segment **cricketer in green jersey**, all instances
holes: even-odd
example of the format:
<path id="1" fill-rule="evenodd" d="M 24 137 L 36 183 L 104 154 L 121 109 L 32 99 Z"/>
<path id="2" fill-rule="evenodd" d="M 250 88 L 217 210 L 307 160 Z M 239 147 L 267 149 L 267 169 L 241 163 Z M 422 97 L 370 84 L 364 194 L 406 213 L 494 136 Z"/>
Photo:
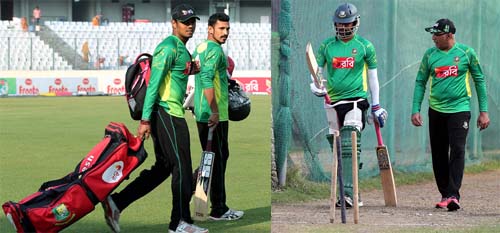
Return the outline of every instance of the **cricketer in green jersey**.
<path id="1" fill-rule="evenodd" d="M 173 33 L 162 41 L 156 48 L 153 55 L 150 80 L 146 93 L 142 118 L 136 136 L 147 139 L 152 136 L 156 161 L 149 170 L 143 170 L 137 178 L 121 191 L 108 197 L 104 203 L 106 221 L 114 232 L 119 232 L 119 217 L 121 212 L 134 201 L 142 197 L 157 187 L 171 175 L 172 207 L 168 232 L 191 232 L 204 233 L 209 231 L 194 225 L 191 217 L 189 204 L 192 192 L 192 170 L 190 148 L 190 139 L 188 127 L 184 117 L 183 101 L 189 75 L 196 72 L 195 66 L 192 62 L 190 54 L 185 45 L 195 32 L 196 22 L 199 18 L 192 7 L 186 4 L 180 4 L 173 9 L 171 22 Z"/>
<path id="2" fill-rule="evenodd" d="M 470 118 L 471 78 L 474 83 L 477 94 L 480 114 L 477 120 L 477 127 L 481 130 L 487 128 L 489 123 L 487 94 L 485 80 L 477 55 L 471 47 L 455 42 L 455 36 L 456 28 L 450 19 L 440 19 L 431 27 L 424 29 L 432 34 L 432 39 L 435 43 L 435 47 L 428 49 L 423 56 L 416 79 L 413 100 L 411 121 L 414 126 L 422 126 L 423 122 L 420 112 L 427 83 L 430 79 L 429 108 L 428 112 L 431 149 L 434 175 L 438 189 L 441 195 L 441 199 L 434 207 L 439 208 L 446 208 L 450 211 L 454 211 L 460 208 L 460 189 L 463 176 L 466 138 L 468 133 Z"/>
<path id="3" fill-rule="evenodd" d="M 229 156 L 228 135 L 228 83 L 229 79 L 227 70 L 228 64 L 227 58 L 222 49 L 221 44 L 225 43 L 229 35 L 230 27 L 229 23 L 230 17 L 224 13 L 215 13 L 209 17 L 208 24 L 208 35 L 207 40 L 198 45 L 193 55 L 196 61 L 199 59 L 200 67 L 200 72 L 196 75 L 195 82 L 195 90 L 194 109 L 198 130 L 200 142 L 203 150 L 205 151 L 209 127 L 214 127 L 212 145 L 212 150 L 215 154 L 210 192 L 211 210 L 209 218 L 213 220 L 237 220 L 243 216 L 245 212 L 230 209 L 226 204 L 225 174 L 227 162 Z"/>
<path id="4" fill-rule="evenodd" d="M 313 84 L 310 89 L 315 95 L 320 96 L 328 94 L 331 100 L 331 104 L 325 104 L 329 126 L 328 140 L 331 144 L 333 135 L 340 133 L 343 143 L 351 145 L 349 131 L 356 130 L 361 133 L 365 125 L 366 119 L 366 113 L 370 105 L 367 100 L 367 93 L 369 88 L 371 96 L 372 115 L 382 128 L 388 115 L 387 111 L 380 106 L 379 99 L 379 85 L 377 71 L 377 61 L 375 49 L 372 43 L 366 39 L 356 34 L 360 24 L 360 16 L 355 5 L 348 3 L 343 3 L 336 10 L 333 19 L 336 35 L 323 41 L 316 54 L 316 58 L 320 73 L 324 73 L 326 66 L 326 90 L 317 90 Z M 353 192 L 352 179 L 352 152 L 350 148 L 342 147 L 342 175 L 344 182 L 345 198 L 347 207 L 352 207 Z M 360 135 L 358 141 L 358 156 L 360 153 Z M 361 201 L 358 206 L 363 206 Z M 340 201 L 336 203 L 340 206 Z"/>

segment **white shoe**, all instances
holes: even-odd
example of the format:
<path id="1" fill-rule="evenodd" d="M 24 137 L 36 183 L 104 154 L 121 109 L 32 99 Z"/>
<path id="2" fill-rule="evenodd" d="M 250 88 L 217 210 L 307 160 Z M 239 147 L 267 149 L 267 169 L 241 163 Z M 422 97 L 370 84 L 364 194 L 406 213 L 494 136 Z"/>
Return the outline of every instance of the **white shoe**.
<path id="1" fill-rule="evenodd" d="M 209 218 L 216 221 L 223 220 L 237 220 L 241 218 L 244 214 L 244 212 L 243 211 L 239 211 L 231 209 L 229 209 L 226 213 L 219 217 L 215 217 L 211 216 Z"/>
<path id="2" fill-rule="evenodd" d="M 193 224 L 190 224 L 185 222 L 181 220 L 178 225 L 175 232 L 169 229 L 169 233 L 207 233 L 209 232 L 208 229 L 199 227 Z"/>
<path id="3" fill-rule="evenodd" d="M 118 233 L 120 232 L 119 220 L 120 216 L 120 212 L 111 197 L 112 196 L 108 196 L 106 199 L 101 202 L 102 206 L 103 206 L 105 218 L 107 225 L 111 228 L 113 232 Z"/>
<path id="4" fill-rule="evenodd" d="M 346 208 L 346 209 L 348 208 L 352 208 L 353 206 L 353 202 L 352 198 L 346 195 L 344 197 Z M 358 199 L 358 207 L 362 207 L 363 205 L 363 203 L 359 197 Z M 341 207 L 340 199 L 338 199 L 338 201 L 336 203 L 336 207 Z"/>

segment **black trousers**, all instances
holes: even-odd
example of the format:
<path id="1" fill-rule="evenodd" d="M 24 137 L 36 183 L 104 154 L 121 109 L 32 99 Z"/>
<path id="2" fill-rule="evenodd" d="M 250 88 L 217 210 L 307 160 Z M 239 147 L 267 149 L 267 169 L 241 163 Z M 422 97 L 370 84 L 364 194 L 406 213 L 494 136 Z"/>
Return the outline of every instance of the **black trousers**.
<path id="1" fill-rule="evenodd" d="M 188 127 L 185 119 L 172 116 L 167 113 L 160 107 L 158 111 L 153 112 L 151 119 L 151 135 L 154 145 L 156 161 L 149 170 L 143 170 L 138 177 L 120 192 L 113 194 L 112 198 L 121 212 L 129 205 L 136 200 L 142 197 L 157 187 L 172 174 L 171 188 L 173 197 L 172 202 L 171 221 L 169 225 L 170 229 L 175 231 L 180 220 L 190 223 L 194 223 L 190 215 L 189 201 L 190 202 L 192 186 L 192 171 L 190 147 L 190 139 Z"/>
<path id="2" fill-rule="evenodd" d="M 470 112 L 446 113 L 442 113 L 429 108 L 429 126 L 433 171 L 438 189 L 443 198 L 454 196 L 459 200 L 460 196 L 459 190 L 461 186 L 464 171 L 466 138 L 468 133 L 470 119 L 471 115 Z"/>
<path id="3" fill-rule="evenodd" d="M 226 204 L 225 175 L 227 161 L 229 157 L 228 140 L 228 121 L 220 121 L 213 132 L 212 149 L 215 154 L 214 165 L 213 165 L 211 185 L 210 195 L 211 207 L 211 211 L 210 215 L 218 217 L 222 215 L 229 210 L 228 206 Z M 197 122 L 197 126 L 202 149 L 205 150 L 207 142 L 208 132 L 209 128 L 207 123 Z"/>

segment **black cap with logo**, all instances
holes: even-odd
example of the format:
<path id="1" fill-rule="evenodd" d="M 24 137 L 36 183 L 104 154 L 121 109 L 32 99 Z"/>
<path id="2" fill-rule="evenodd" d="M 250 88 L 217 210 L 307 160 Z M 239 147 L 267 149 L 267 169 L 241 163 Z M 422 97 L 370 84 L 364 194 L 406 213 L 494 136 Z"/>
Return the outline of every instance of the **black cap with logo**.
<path id="1" fill-rule="evenodd" d="M 432 33 L 450 33 L 455 34 L 456 30 L 456 29 L 453 22 L 451 20 L 447 19 L 440 19 L 431 27 L 429 27 L 425 28 L 425 31 Z"/>
<path id="2" fill-rule="evenodd" d="M 192 18 L 195 18 L 199 20 L 201 19 L 197 16 L 193 7 L 187 4 L 180 4 L 173 9 L 172 14 L 172 19 L 177 20 L 181 22 L 185 22 Z"/>

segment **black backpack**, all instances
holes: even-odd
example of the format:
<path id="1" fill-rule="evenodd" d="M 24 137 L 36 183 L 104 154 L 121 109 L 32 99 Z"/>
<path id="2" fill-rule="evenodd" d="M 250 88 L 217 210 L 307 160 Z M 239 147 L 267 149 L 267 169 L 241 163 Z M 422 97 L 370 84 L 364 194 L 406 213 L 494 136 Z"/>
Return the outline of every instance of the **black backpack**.
<path id="1" fill-rule="evenodd" d="M 146 91 L 149 84 L 149 82 L 151 71 L 152 55 L 147 53 L 143 53 L 138 56 L 133 64 L 129 66 L 126 72 L 125 79 L 125 85 L 126 97 L 130 113 L 132 119 L 137 120 L 141 120 Z"/>

